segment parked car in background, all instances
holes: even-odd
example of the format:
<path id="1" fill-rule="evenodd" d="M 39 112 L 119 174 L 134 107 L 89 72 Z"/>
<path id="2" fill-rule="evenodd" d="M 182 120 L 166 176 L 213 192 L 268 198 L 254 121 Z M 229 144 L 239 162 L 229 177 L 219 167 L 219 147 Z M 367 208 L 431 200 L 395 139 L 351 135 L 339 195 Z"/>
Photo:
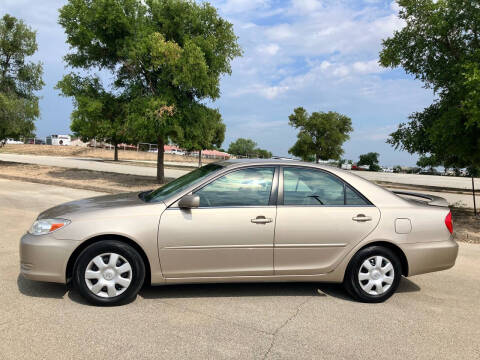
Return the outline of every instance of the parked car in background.
<path id="1" fill-rule="evenodd" d="M 16 140 L 12 138 L 8 138 L 5 140 L 5 144 L 24 144 L 24 142 L 19 140 Z"/>
<path id="2" fill-rule="evenodd" d="M 402 276 L 411 276 L 450 268 L 454 265 L 459 247 L 454 240 L 451 214 L 445 199 L 427 195 L 388 191 L 350 172 L 327 166 L 288 160 L 228 160 L 199 168 L 153 191 L 103 196 L 76 201 L 56 206 L 41 213 L 20 242 L 20 265 L 22 275 L 30 279 L 63 283 L 71 281 L 83 297 L 94 304 L 105 305 L 124 303 L 133 300 L 144 283 L 159 285 L 186 283 L 305 281 L 342 283 L 355 299 L 366 302 L 380 302 L 389 298 L 396 290 Z"/>
<path id="3" fill-rule="evenodd" d="M 175 149 L 175 151 L 174 149 L 171 153 L 175 155 L 180 155 L 182 156 L 186 154 L 184 151 Z"/>

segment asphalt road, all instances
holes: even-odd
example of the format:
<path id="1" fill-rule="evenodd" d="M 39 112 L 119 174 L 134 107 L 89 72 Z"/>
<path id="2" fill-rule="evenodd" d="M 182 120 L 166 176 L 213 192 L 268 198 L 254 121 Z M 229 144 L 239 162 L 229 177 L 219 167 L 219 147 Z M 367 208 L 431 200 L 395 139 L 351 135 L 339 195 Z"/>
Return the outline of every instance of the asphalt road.
<path id="1" fill-rule="evenodd" d="M 134 303 L 121 307 L 103 308 L 87 305 L 76 292 L 62 285 L 33 282 L 19 277 L 18 240 L 41 210 L 62 202 L 98 194 L 94 192 L 0 179 L 0 359 L 56 358 L 61 359 L 177 359 L 181 358 L 206 359 L 240 358 L 251 359 L 479 359 L 480 353 L 480 245 L 461 244 L 457 265 L 452 269 L 402 280 L 399 292 L 384 304 L 364 304 L 352 302 L 339 286 L 307 283 L 289 284 L 243 284 L 167 286 L 144 289 Z"/>

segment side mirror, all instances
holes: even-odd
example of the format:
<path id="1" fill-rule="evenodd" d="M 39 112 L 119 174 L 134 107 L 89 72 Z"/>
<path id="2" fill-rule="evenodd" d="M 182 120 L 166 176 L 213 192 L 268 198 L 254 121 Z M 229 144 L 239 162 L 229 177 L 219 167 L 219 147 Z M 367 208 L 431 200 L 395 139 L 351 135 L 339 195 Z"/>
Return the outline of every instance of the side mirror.
<path id="1" fill-rule="evenodd" d="M 180 199 L 178 203 L 178 206 L 183 209 L 199 208 L 200 204 L 200 197 L 197 195 L 186 195 Z"/>

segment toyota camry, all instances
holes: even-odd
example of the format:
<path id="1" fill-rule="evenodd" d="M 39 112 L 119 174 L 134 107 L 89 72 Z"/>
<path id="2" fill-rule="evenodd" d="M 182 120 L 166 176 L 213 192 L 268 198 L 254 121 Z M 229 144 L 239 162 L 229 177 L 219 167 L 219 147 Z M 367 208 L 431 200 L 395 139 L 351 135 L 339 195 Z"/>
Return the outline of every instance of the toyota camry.
<path id="1" fill-rule="evenodd" d="M 102 196 L 65 203 L 42 212 L 20 242 L 20 269 L 24 277 L 34 280 L 63 283 L 70 282 L 87 301 L 99 305 L 123 304 L 132 301 L 144 284 L 156 285 L 190 283 L 301 281 L 343 283 L 350 296 L 362 302 L 383 302 L 395 292 L 402 277 L 447 269 L 453 266 L 457 257 L 458 247 L 452 236 L 453 228 L 451 213 L 444 199 L 428 195 L 389 191 L 350 172 L 326 166 L 286 160 L 231 160 L 205 165 L 153 191 Z"/>

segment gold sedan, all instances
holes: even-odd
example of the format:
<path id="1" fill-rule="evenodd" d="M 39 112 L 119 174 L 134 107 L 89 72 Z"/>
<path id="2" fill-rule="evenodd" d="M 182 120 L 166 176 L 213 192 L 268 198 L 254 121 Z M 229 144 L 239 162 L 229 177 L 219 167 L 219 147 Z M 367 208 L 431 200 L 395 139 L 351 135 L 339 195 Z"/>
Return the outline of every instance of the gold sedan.
<path id="1" fill-rule="evenodd" d="M 459 248 L 452 236 L 453 228 L 450 212 L 445 199 L 421 194 L 390 192 L 349 172 L 320 165 L 284 160 L 231 160 L 207 165 L 183 176 L 154 191 L 96 197 L 63 204 L 42 212 L 30 229 L 21 239 L 20 248 L 21 273 L 28 279 L 64 283 L 71 282 L 88 301 L 100 305 L 125 303 L 133 300 L 144 283 L 155 285 L 189 283 L 293 281 L 342 282 L 353 297 L 363 302 L 381 302 L 390 297 L 398 287 L 401 276 L 409 276 L 451 268 L 455 262 Z"/>

